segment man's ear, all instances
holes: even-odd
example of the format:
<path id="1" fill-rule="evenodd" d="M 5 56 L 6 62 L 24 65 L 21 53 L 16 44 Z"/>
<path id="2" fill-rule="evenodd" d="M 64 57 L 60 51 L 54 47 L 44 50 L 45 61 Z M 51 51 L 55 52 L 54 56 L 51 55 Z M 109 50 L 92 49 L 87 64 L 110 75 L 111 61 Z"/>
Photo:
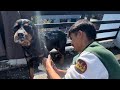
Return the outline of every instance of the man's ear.
<path id="1" fill-rule="evenodd" d="M 78 36 L 80 37 L 84 34 L 83 33 L 80 29 L 78 32 Z"/>

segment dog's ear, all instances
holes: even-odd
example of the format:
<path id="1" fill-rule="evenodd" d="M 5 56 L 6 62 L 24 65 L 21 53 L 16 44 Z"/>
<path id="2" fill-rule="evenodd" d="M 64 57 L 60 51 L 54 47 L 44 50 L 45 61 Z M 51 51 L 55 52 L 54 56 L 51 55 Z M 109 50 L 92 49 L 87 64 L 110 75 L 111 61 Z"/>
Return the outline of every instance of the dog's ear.
<path id="1" fill-rule="evenodd" d="M 17 30 L 15 30 L 17 25 L 19 24 L 15 22 L 12 28 L 12 31 L 15 32 Z"/>
<path id="2" fill-rule="evenodd" d="M 18 25 L 18 20 L 16 20 L 13 26 L 14 27 Z"/>
<path id="3" fill-rule="evenodd" d="M 15 32 L 19 29 L 19 27 L 18 22 L 15 22 L 12 28 L 12 31 Z"/>
<path id="4" fill-rule="evenodd" d="M 19 25 L 17 24 L 19 23 L 15 22 L 13 28 L 17 26 Z"/>

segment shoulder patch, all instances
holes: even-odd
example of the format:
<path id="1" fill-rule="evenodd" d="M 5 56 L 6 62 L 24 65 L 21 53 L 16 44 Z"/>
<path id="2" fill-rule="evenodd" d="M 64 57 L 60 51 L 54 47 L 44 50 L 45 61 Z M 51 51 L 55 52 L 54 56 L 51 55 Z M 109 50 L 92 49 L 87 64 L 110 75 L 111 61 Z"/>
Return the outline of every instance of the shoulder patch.
<path id="1" fill-rule="evenodd" d="M 86 62 L 82 60 L 78 60 L 76 64 L 75 63 L 75 68 L 76 68 L 78 72 L 83 73 L 87 70 L 87 66 Z"/>

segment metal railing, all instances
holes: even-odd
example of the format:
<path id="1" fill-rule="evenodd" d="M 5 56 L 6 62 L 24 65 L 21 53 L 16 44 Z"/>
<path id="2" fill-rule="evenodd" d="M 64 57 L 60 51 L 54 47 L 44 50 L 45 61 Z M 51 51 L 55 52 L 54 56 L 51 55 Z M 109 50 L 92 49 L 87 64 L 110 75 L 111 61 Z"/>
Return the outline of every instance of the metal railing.
<path id="1" fill-rule="evenodd" d="M 36 24 L 34 25 L 38 27 L 36 28 L 50 28 L 63 27 L 69 27 L 75 23 L 76 22 L 64 22 L 60 23 L 51 23 L 47 24 L 49 23 L 45 24 Z M 114 35 L 116 36 L 112 36 L 103 38 L 97 38 L 96 41 L 106 40 L 111 39 L 115 39 L 116 38 L 118 33 L 120 29 L 119 27 L 117 28 L 111 29 L 107 29 L 95 31 L 98 33 L 96 34 L 100 33 L 113 32 L 117 31 L 115 32 L 118 32 Z M 116 20 L 104 21 L 99 20 L 97 21 L 90 21 L 94 24 L 101 24 L 99 25 L 103 24 L 107 24 L 120 23 L 120 20 Z M 66 46 L 70 46 L 70 42 L 69 44 L 68 42 Z"/>
<path id="2" fill-rule="evenodd" d="M 64 22 L 60 23 L 56 23 L 42 24 L 34 24 L 38 27 L 50 28 L 61 27 L 70 26 L 74 24 L 76 22 Z M 97 24 L 105 24 L 116 23 L 120 23 L 120 20 L 116 20 L 106 21 L 97 20 L 99 21 L 91 21 L 92 23 Z"/>

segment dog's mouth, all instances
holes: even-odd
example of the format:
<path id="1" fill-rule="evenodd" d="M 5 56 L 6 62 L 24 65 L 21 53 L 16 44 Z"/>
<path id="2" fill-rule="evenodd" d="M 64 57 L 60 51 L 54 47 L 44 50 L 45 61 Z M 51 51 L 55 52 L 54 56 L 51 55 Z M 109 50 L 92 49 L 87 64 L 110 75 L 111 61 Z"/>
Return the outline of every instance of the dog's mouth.
<path id="1" fill-rule="evenodd" d="M 29 34 L 17 33 L 15 33 L 14 38 L 14 42 L 23 46 L 30 46 L 32 38 L 33 37 Z"/>

